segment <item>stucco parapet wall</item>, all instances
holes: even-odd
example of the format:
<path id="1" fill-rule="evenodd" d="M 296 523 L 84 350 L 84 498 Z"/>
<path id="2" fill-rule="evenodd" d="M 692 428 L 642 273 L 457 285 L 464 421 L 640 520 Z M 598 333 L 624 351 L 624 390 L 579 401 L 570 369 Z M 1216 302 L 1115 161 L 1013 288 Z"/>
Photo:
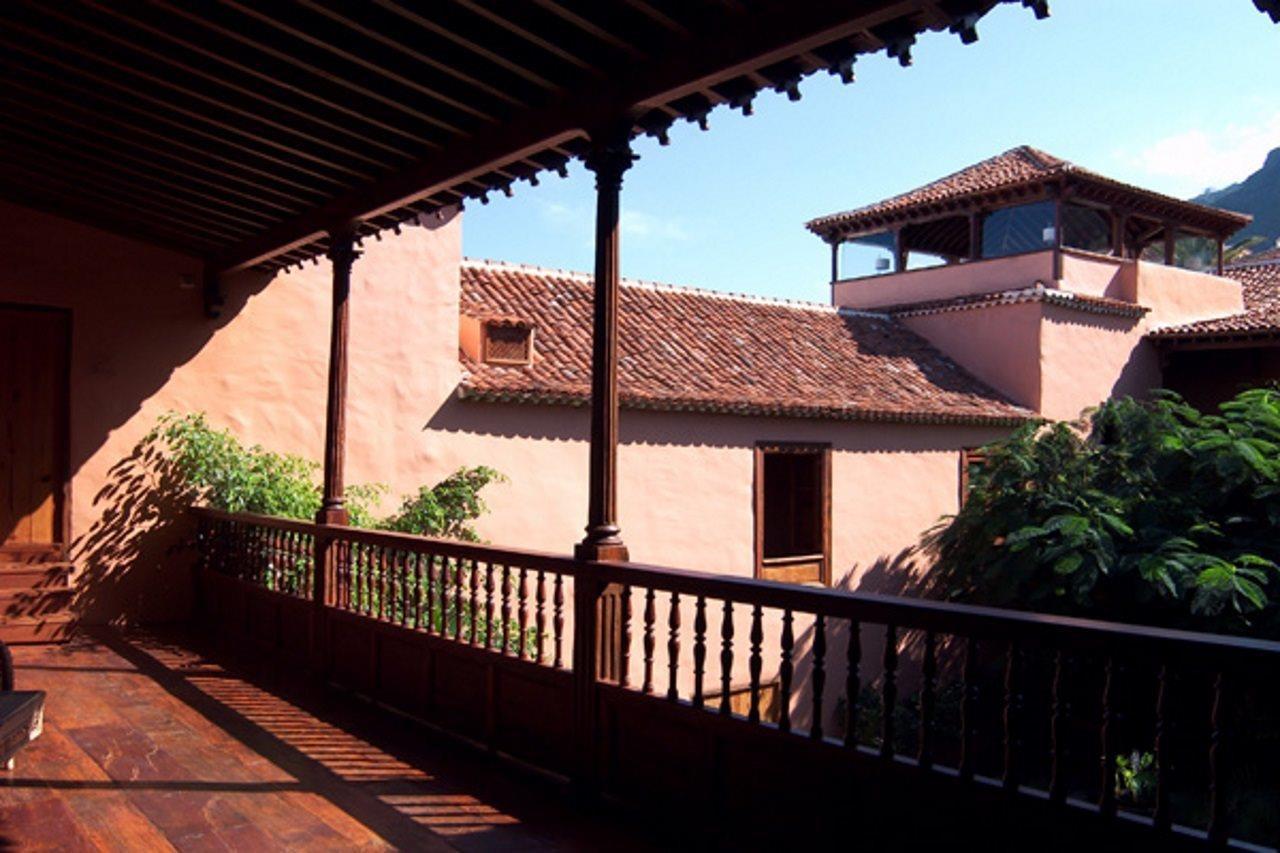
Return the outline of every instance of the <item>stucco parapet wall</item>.
<path id="1" fill-rule="evenodd" d="M 1086 313 L 1139 319 L 1148 313 L 1148 307 L 1124 301 L 1049 288 L 1041 281 L 1031 287 L 924 302 L 885 307 L 881 310 L 897 318 L 912 317 L 1006 305 L 1039 302 Z"/>
<path id="2" fill-rule="evenodd" d="M 933 412 L 918 412 L 820 406 L 772 405 L 746 402 L 736 403 L 690 399 L 643 398 L 624 394 L 620 399 L 621 407 L 639 410 L 683 412 L 761 417 L 776 417 L 849 421 L 950 425 L 1016 426 L 1038 417 L 1033 411 L 1013 406 L 1022 414 L 1003 416 Z M 496 403 L 513 403 L 578 407 L 587 406 L 590 398 L 588 393 L 545 392 L 539 391 L 499 391 L 471 388 L 465 382 L 456 389 L 458 398 L 466 401 Z"/>

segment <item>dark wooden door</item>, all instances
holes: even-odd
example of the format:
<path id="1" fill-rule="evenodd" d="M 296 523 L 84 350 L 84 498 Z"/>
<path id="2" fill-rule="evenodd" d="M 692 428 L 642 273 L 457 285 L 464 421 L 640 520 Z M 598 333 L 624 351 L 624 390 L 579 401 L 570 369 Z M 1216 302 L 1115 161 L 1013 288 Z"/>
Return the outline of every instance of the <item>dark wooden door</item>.
<path id="1" fill-rule="evenodd" d="M 64 495 L 64 441 L 68 339 L 68 317 L 60 311 L 0 307 L 0 546 L 61 543 L 62 539 L 62 515 Z"/>

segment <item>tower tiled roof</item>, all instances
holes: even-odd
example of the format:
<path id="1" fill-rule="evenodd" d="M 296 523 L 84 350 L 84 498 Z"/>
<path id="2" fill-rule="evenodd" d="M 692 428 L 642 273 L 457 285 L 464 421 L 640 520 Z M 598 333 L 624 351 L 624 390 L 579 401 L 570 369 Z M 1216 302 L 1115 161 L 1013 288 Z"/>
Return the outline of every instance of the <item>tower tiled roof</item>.
<path id="1" fill-rule="evenodd" d="M 868 233 L 900 220 L 943 214 L 965 202 L 979 200 L 989 195 L 1023 189 L 1028 190 L 1062 180 L 1072 180 L 1100 191 L 1125 195 L 1138 206 L 1185 219 L 1189 223 L 1229 233 L 1251 222 L 1249 216 L 1179 199 L 1112 179 L 1025 144 L 1009 150 L 910 191 L 860 208 L 815 218 L 807 223 L 808 229 L 824 237 Z"/>
<path id="2" fill-rule="evenodd" d="M 941 423 L 1014 423 L 1033 416 L 978 380 L 892 317 L 808 303 L 782 301 L 648 283 L 626 282 L 621 289 L 619 344 L 619 388 L 624 407 L 778 416 Z M 589 275 L 482 261 L 464 261 L 461 272 L 461 313 L 475 318 L 520 316 L 536 325 L 535 356 L 531 366 L 483 364 L 463 354 L 464 378 L 458 391 L 463 398 L 568 404 L 585 404 L 590 392 L 592 279 Z"/>

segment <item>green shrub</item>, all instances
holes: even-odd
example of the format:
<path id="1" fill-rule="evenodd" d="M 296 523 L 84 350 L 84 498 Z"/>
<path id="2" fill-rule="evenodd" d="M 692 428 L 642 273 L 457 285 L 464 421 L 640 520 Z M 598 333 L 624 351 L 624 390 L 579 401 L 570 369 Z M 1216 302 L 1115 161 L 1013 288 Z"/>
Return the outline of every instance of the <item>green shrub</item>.
<path id="1" fill-rule="evenodd" d="M 280 454 L 256 445 L 245 447 L 229 430 L 210 427 L 204 413 L 168 413 L 160 417 L 155 428 L 145 438 L 143 443 L 158 450 L 177 475 L 187 493 L 180 497 L 226 511 L 254 513 L 309 521 L 314 518 L 322 503 L 319 463 L 293 454 Z M 405 498 L 399 512 L 386 519 L 375 518 L 374 509 L 388 489 L 379 483 L 346 486 L 344 497 L 352 526 L 383 529 L 474 541 L 479 540 L 471 524 L 487 510 L 478 492 L 489 483 L 506 479 L 495 470 L 483 467 L 461 469 L 433 487 L 422 487 L 416 495 Z"/>
<path id="2" fill-rule="evenodd" d="M 1280 520 L 1280 394 L 1272 388 L 1243 392 L 1213 414 L 1202 414 L 1169 393 L 1147 404 L 1128 399 L 1109 401 L 1091 413 L 1084 426 L 1033 423 L 987 448 L 987 463 L 972 475 L 970 496 L 961 511 L 925 538 L 938 560 L 932 583 L 947 597 L 972 602 L 1133 621 L 1157 622 L 1207 630 L 1242 630 L 1273 635 L 1279 626 L 1274 602 L 1280 541 L 1273 533 Z"/>
<path id="3" fill-rule="evenodd" d="M 471 468 L 462 468 L 433 487 L 422 486 L 416 495 L 406 497 L 396 513 L 379 524 L 382 529 L 470 541 L 480 541 L 471 524 L 488 509 L 480 496 L 480 491 L 491 482 L 506 482 L 506 478 L 494 469 L 482 466 Z"/>

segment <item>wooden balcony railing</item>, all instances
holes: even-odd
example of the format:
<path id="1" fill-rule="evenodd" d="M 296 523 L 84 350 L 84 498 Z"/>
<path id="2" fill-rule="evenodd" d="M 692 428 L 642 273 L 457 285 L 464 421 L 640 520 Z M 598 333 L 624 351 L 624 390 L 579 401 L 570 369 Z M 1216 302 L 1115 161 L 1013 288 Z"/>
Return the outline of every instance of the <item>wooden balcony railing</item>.
<path id="1" fill-rule="evenodd" d="M 799 586 L 631 564 L 603 563 L 410 536 L 199 510 L 202 608 L 219 626 L 376 699 L 609 796 L 671 805 L 724 820 L 774 826 L 802 815 L 811 828 L 829 820 L 834 831 L 862 812 L 859 832 L 922 831 L 921 811 L 941 838 L 958 826 L 1053 827 L 1058 839 L 1124 832 L 1221 843 L 1280 845 L 1280 684 L 1280 643 Z"/>

